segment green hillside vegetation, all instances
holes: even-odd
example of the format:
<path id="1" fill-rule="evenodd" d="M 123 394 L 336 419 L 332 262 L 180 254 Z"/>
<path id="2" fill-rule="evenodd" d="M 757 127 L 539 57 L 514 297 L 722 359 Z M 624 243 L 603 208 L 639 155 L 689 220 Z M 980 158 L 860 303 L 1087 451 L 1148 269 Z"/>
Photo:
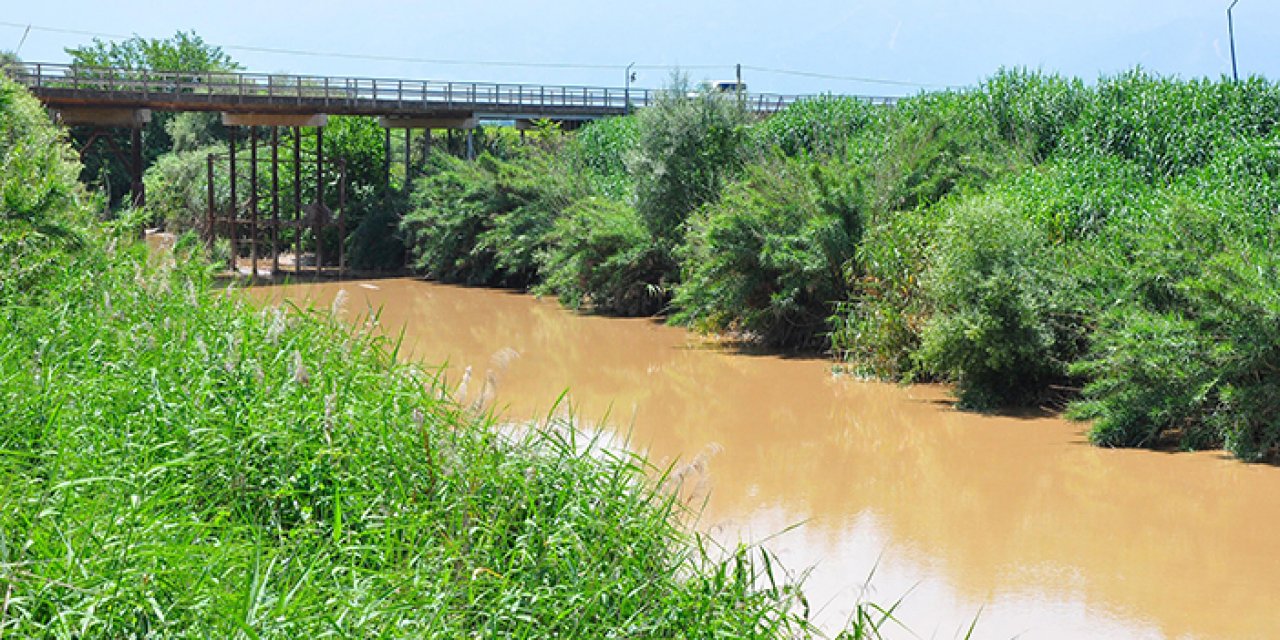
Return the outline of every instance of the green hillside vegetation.
<path id="1" fill-rule="evenodd" d="M 671 320 L 709 331 L 730 332 L 771 347 L 829 352 L 860 374 L 899 380 L 939 380 L 953 383 L 961 406 L 984 410 L 1021 405 L 1069 406 L 1070 415 L 1092 420 L 1091 439 L 1105 446 L 1225 447 L 1244 460 L 1274 460 L 1280 452 L 1279 280 L 1275 278 L 1280 206 L 1280 86 L 1259 78 L 1236 82 L 1163 78 L 1136 69 L 1092 84 L 1027 70 L 1004 70 L 972 90 L 922 94 L 882 108 L 835 96 L 802 101 L 763 121 L 740 111 L 732 97 L 670 90 L 655 108 L 586 126 L 561 147 L 483 158 L 474 164 L 436 158 L 430 176 L 415 184 L 414 204 L 401 223 L 420 271 L 443 280 L 522 287 L 557 295 L 569 306 L 622 315 L 666 314 Z"/>

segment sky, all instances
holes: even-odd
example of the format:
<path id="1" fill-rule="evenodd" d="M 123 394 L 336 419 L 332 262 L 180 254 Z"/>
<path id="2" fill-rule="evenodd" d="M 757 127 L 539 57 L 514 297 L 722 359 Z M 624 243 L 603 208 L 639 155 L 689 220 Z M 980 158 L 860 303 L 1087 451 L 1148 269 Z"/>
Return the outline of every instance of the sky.
<path id="1" fill-rule="evenodd" d="M 194 30 L 207 42 L 221 46 L 248 71 L 365 77 L 608 86 L 623 86 L 626 66 L 635 62 L 636 87 L 661 88 L 678 67 L 694 81 L 732 79 L 739 63 L 750 91 L 790 94 L 823 93 L 899 96 L 937 88 L 974 86 L 1002 67 L 1025 67 L 1092 80 L 1139 66 L 1168 76 L 1217 78 L 1232 73 L 1225 0 L 1048 0 L 898 0 L 827 2 L 812 0 L 741 0 L 734 2 L 659 0 L 644 2 L 501 0 L 466 2 L 371 0 L 226 0 L 219 2 L 156 0 L 57 0 L 42 2 L 4 1 L 11 5 L 0 12 L 0 50 L 15 50 L 28 62 L 67 62 L 66 48 L 89 43 L 95 35 L 110 40 L 135 35 L 164 38 L 179 30 Z M 1280 1 L 1240 0 L 1233 13 L 1240 76 L 1259 75 L 1280 81 Z"/>

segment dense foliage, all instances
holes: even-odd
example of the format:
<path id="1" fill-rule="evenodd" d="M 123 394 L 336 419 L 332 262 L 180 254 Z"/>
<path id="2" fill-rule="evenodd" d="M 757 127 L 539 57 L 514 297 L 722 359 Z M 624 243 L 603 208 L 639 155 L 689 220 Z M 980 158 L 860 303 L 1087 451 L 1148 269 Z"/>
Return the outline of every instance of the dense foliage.
<path id="1" fill-rule="evenodd" d="M 935 256 L 923 275 L 923 286 L 930 298 L 933 314 L 922 329 L 918 356 L 928 369 L 955 381 L 961 405 L 980 408 L 1035 401 L 1050 383 L 1062 379 L 1075 344 L 1063 304 L 1058 295 L 1064 283 L 1054 281 L 1055 276 L 1069 277 L 1068 271 L 1057 269 L 1058 255 L 1042 229 L 1003 202 L 972 198 L 954 207 L 950 217 L 939 227 L 931 253 Z"/>
<path id="2" fill-rule="evenodd" d="M 740 330 L 769 344 L 819 346 L 834 302 L 842 297 L 860 272 L 853 255 L 863 235 L 864 193 L 854 167 L 833 158 L 827 166 L 791 159 L 778 159 L 751 165 L 741 179 L 729 187 L 719 201 L 702 209 L 691 223 L 682 257 L 685 273 L 674 300 L 678 319 L 712 330 Z"/>
<path id="3" fill-rule="evenodd" d="M 557 219 L 550 238 L 553 248 L 544 255 L 542 267 L 545 273 L 545 281 L 538 290 L 557 294 L 562 302 L 575 308 L 589 307 L 600 312 L 634 316 L 654 315 L 665 308 L 669 286 L 668 275 L 675 267 L 669 255 L 663 251 L 634 207 L 602 198 L 588 198 L 574 204 Z"/>
<path id="4" fill-rule="evenodd" d="M 722 94 L 705 91 L 691 96 L 678 78 L 671 88 L 658 94 L 654 105 L 639 112 L 637 117 L 640 131 L 633 156 L 628 166 L 636 181 L 636 208 L 656 240 L 674 245 L 681 240 L 685 221 L 701 205 L 716 200 L 725 185 L 741 166 L 746 115 L 737 102 Z"/>
<path id="5" fill-rule="evenodd" d="M 876 108 L 857 98 L 833 96 L 821 96 L 796 103 L 753 127 L 750 135 L 758 151 L 766 154 L 776 150 L 788 156 L 809 155 L 827 156 L 845 152 L 850 141 L 883 113 Z"/>
<path id="6" fill-rule="evenodd" d="M 0 302 L 31 291 L 37 282 L 69 259 L 67 250 L 81 243 L 78 223 L 86 208 L 86 195 L 76 181 L 79 169 L 63 132 L 53 127 L 40 103 L 23 88 L 4 75 L 0 75 L 0 277 Z"/>
<path id="7" fill-rule="evenodd" d="M 883 108 L 831 97 L 806 100 L 753 125 L 728 101 L 675 89 L 657 106 L 629 118 L 591 124 L 566 144 L 563 163 L 510 156 L 505 160 L 548 176 L 529 188 L 560 194 L 537 218 L 540 242 L 532 268 L 518 279 L 574 305 L 621 314 L 668 313 L 673 320 L 789 348 L 830 349 L 857 372 L 894 379 L 952 381 L 963 406 L 984 409 L 1023 404 L 1072 405 L 1072 414 L 1094 419 L 1093 438 L 1098 444 L 1199 447 L 1224 445 L 1244 459 L 1271 459 L 1279 456 L 1273 365 L 1275 227 L 1280 210 L 1280 86 L 1259 78 L 1235 82 L 1162 78 L 1139 70 L 1101 79 L 1094 85 L 1039 72 L 1003 70 L 971 91 L 922 94 Z M 457 167 L 425 187 L 418 206 L 423 212 L 452 201 L 435 232 L 420 230 L 414 255 L 426 256 L 445 244 L 478 265 L 499 263 L 510 244 L 479 241 L 505 213 L 494 205 L 501 172 L 480 165 Z M 499 269 L 468 281 L 511 284 Z"/>
<path id="8" fill-rule="evenodd" d="M 194 32 L 177 31 L 173 37 L 159 39 L 136 36 L 120 41 L 106 41 L 96 38 L 88 45 L 65 49 L 73 65 L 77 66 L 80 77 L 92 76 L 96 67 L 108 67 L 133 71 L 205 72 L 234 71 L 241 67 L 219 47 L 206 42 Z M 180 140 L 173 138 L 174 120 L 188 120 L 188 125 L 179 124 L 179 135 L 189 132 L 192 121 L 203 123 L 216 139 L 225 140 L 220 127 L 211 127 L 217 114 L 179 114 L 157 110 L 142 131 L 142 159 L 145 167 L 150 167 L 163 155 L 175 149 L 190 150 L 191 138 Z M 130 172 L 116 153 L 87 153 L 81 178 L 102 188 L 113 205 L 123 204 L 131 186 Z M 123 129 L 106 133 L 115 149 L 128 149 L 130 144 L 129 133 Z M 87 143 L 95 133 L 93 127 L 74 127 L 70 132 L 80 145 Z M 108 147 L 104 142 L 98 142 L 103 151 Z"/>

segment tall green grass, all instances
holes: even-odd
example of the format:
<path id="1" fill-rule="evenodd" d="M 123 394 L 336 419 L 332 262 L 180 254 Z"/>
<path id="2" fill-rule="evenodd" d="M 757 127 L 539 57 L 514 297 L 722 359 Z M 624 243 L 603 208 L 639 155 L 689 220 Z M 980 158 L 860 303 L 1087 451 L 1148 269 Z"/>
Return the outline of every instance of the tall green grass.
<path id="1" fill-rule="evenodd" d="M 759 589 L 767 578 L 749 551 L 714 560 L 677 522 L 681 507 L 649 479 L 650 468 L 636 456 L 592 446 L 571 429 L 507 433 L 449 401 L 435 372 L 394 362 L 394 345 L 374 335 L 367 324 L 349 330 L 326 311 L 254 310 L 232 295 L 210 291 L 207 277 L 190 269 L 151 271 L 133 247 L 99 256 L 48 284 L 50 295 L 41 305 L 0 307 L 0 513 L 0 629 L 15 637 L 519 637 L 769 637 L 802 624 L 790 615 L 784 589 Z"/>

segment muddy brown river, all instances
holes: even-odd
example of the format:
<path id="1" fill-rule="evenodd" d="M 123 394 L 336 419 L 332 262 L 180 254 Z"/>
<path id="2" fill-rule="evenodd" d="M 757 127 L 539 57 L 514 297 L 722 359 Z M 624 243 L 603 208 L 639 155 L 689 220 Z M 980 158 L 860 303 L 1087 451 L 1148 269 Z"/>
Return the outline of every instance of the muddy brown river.
<path id="1" fill-rule="evenodd" d="M 833 375 L 830 361 L 739 354 L 711 340 L 648 320 L 582 316 L 527 295 L 401 279 L 271 287 L 254 290 L 258 299 L 327 305 L 344 289 L 349 316 L 381 308 L 381 325 L 393 335 L 402 327 L 410 356 L 426 363 L 445 363 L 453 381 L 471 366 L 470 395 L 478 394 L 491 370 L 497 407 L 512 421 L 545 415 L 566 389 L 579 419 L 607 422 L 659 466 L 689 467 L 689 498 L 706 506 L 696 526 L 723 542 L 761 541 L 795 572 L 810 571 L 804 586 L 817 623 L 828 631 L 838 629 L 860 596 L 885 605 L 903 599 L 897 614 L 911 630 L 890 629 L 887 637 L 960 638 L 977 616 L 976 638 L 1280 638 L 1280 468 L 1242 464 L 1216 452 L 1182 453 L 1098 449 L 1087 444 L 1082 426 L 1053 417 L 995 417 L 955 411 L 944 388 L 874 383 Z"/>

